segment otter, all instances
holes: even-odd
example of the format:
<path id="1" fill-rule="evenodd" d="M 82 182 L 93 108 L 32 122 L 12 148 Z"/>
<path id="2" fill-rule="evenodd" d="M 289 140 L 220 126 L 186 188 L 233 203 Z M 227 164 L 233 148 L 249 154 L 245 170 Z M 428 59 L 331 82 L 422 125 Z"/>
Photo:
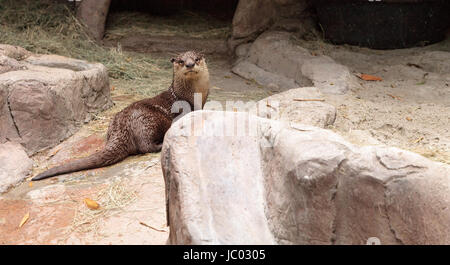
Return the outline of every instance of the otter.
<path id="1" fill-rule="evenodd" d="M 194 107 L 194 93 L 201 93 L 202 103 L 203 108 L 209 92 L 209 73 L 204 55 L 195 51 L 189 51 L 180 54 L 176 57 L 171 59 L 173 66 L 173 78 L 172 83 L 169 89 L 152 98 L 144 99 L 133 103 L 115 115 L 109 125 L 106 137 L 106 144 L 102 150 L 87 157 L 64 164 L 50 169 L 32 178 L 33 181 L 40 180 L 62 174 L 112 165 L 123 160 L 130 155 L 157 152 L 161 150 L 165 134 L 177 116 L 183 113 L 172 113 L 172 106 L 175 102 L 184 101 L 188 102 L 192 110 Z"/>

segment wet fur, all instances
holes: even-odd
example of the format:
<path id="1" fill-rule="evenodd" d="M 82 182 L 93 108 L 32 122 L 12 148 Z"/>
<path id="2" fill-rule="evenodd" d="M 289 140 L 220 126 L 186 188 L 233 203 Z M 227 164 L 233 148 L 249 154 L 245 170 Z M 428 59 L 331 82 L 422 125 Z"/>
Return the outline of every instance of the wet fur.
<path id="1" fill-rule="evenodd" d="M 194 106 L 194 93 L 202 93 L 202 108 L 205 103 L 209 90 L 209 75 L 206 63 L 203 55 L 192 51 L 190 51 L 179 55 L 171 60 L 173 64 L 173 81 L 169 89 L 154 97 L 135 102 L 116 114 L 110 123 L 107 133 L 105 147 L 100 151 L 90 156 L 59 166 L 50 169 L 36 176 L 32 180 L 40 180 L 54 176 L 82 170 L 97 168 L 114 164 L 122 160 L 131 155 L 160 151 L 161 149 L 165 134 L 178 114 L 176 113 L 171 113 L 172 104 L 177 101 L 182 100 L 187 101 L 190 105 L 192 110 Z M 190 68 L 186 66 L 190 64 Z"/>

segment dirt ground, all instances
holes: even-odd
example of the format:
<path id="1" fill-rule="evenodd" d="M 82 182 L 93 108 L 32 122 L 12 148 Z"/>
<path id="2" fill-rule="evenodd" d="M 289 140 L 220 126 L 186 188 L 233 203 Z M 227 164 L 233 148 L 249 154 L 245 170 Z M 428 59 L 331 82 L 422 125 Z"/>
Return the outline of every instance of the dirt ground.
<path id="1" fill-rule="evenodd" d="M 0 200 L 0 244 L 165 244 L 169 230 L 166 224 L 164 183 L 160 162 L 160 153 L 129 157 L 116 165 L 99 169 L 68 174 L 38 182 L 25 182 L 4 194 Z M 450 73 L 449 62 L 439 62 L 449 57 L 443 57 L 438 52 L 450 52 L 448 41 L 422 48 L 388 51 L 376 51 L 353 47 L 328 45 L 321 42 L 305 42 L 299 44 L 316 52 L 324 54 L 347 66 L 355 73 L 366 73 L 382 77 L 383 81 L 374 82 L 360 81 L 361 88 L 352 89 L 345 95 L 325 95 L 325 101 L 337 107 L 337 118 L 335 124 L 329 128 L 343 135 L 353 142 L 359 144 L 384 144 L 414 151 L 436 161 L 450 163 Z M 149 39 L 146 34 L 139 40 L 139 33 L 148 24 L 134 26 L 136 33 L 131 40 L 126 36 L 133 36 L 133 27 L 125 32 L 114 26 L 107 33 L 107 45 L 116 46 L 119 39 L 127 39 L 127 44 L 122 49 L 132 51 L 130 58 L 141 53 L 162 63 L 157 77 L 146 83 L 123 79 L 111 79 L 111 93 L 115 106 L 99 115 L 93 120 L 82 127 L 80 131 L 57 146 L 33 156 L 34 166 L 33 175 L 53 165 L 88 155 L 102 147 L 109 120 L 116 113 L 134 101 L 159 93 L 170 85 L 172 74 L 169 61 L 175 50 L 154 51 L 151 45 L 144 49 L 132 45 L 140 45 Z M 242 78 L 230 72 L 232 61 L 226 55 L 211 53 L 207 55 L 212 87 L 209 100 L 259 100 L 275 93 L 268 88 Z M 88 210 L 83 201 L 86 197 L 100 202 L 100 209 L 96 211 Z M 202 32 L 212 32 L 220 42 L 226 29 L 217 25 L 217 29 L 201 28 Z M 434 62 L 417 60 L 424 51 L 436 51 Z M 157 47 L 171 46 L 170 39 L 160 30 L 164 44 Z M 171 40 L 179 47 L 180 38 L 186 38 L 188 31 Z M 17 226 L 28 212 L 29 218 L 21 228 Z M 168 35 L 174 36 L 175 28 Z M 197 34 L 196 38 L 202 38 L 202 34 Z"/>
<path id="2" fill-rule="evenodd" d="M 334 105 L 337 109 L 337 118 L 335 124 L 330 128 L 344 136 L 350 141 L 360 144 L 381 144 L 393 146 L 412 151 L 439 162 L 450 163 L 450 38 L 444 41 L 430 46 L 398 50 L 388 50 L 384 51 L 348 46 L 336 46 L 320 42 L 304 42 L 299 44 L 315 52 L 329 56 L 339 63 L 345 65 L 355 74 L 363 73 L 382 77 L 382 81 L 367 81 L 359 80 L 360 87 L 353 89 L 344 95 L 326 95 L 326 102 Z"/>

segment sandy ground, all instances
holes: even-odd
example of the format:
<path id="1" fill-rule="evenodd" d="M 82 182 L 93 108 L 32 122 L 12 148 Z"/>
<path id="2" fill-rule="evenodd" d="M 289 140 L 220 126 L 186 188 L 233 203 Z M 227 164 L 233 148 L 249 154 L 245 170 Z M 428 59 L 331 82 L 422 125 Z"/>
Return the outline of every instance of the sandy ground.
<path id="1" fill-rule="evenodd" d="M 334 126 L 330 128 L 345 136 L 351 141 L 361 144 L 383 144 L 413 151 L 436 161 L 450 163 L 450 38 L 443 42 L 425 47 L 397 50 L 380 51 L 348 46 L 335 46 L 321 42 L 304 42 L 303 45 L 315 52 L 330 56 L 337 62 L 347 66 L 355 74 L 363 73 L 382 77 L 382 81 L 369 81 L 359 80 L 360 87 L 355 87 L 344 96 L 326 95 L 326 101 L 337 108 L 337 118 Z"/>

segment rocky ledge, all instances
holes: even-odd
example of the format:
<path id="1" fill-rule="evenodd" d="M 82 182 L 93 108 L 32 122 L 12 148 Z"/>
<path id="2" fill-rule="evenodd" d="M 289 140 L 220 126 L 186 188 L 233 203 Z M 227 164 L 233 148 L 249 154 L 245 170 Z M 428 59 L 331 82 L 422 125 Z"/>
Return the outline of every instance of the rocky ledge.
<path id="1" fill-rule="evenodd" d="M 56 55 L 46 55 L 34 54 L 22 48 L 8 45 L 0 45 L 0 144 L 9 141 L 20 143 L 29 155 L 49 147 L 53 147 L 77 131 L 82 123 L 90 120 L 95 113 L 108 108 L 113 105 L 110 95 L 109 81 L 107 70 L 102 64 L 83 61 Z"/>
<path id="2" fill-rule="evenodd" d="M 197 111 L 187 115 L 172 125 L 165 138 L 161 159 L 166 188 L 167 213 L 170 230 L 169 244 L 365 244 L 370 241 L 384 244 L 450 244 L 450 166 L 431 161 L 417 154 L 396 148 L 381 146 L 355 146 L 331 131 L 281 120 L 270 120 L 240 112 Z"/>

